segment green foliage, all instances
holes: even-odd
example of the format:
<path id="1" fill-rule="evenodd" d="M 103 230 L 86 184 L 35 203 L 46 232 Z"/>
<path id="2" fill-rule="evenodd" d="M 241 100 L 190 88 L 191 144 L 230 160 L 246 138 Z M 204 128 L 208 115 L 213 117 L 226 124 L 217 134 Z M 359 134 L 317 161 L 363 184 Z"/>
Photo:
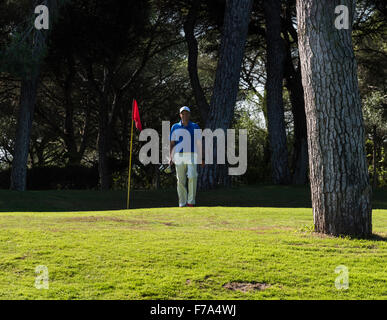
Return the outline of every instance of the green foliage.
<path id="1" fill-rule="evenodd" d="M 52 49 L 56 51 L 60 54 L 66 55 L 69 51 L 74 52 L 84 59 L 89 59 L 95 62 L 106 63 L 107 59 L 116 59 L 121 54 L 125 55 L 129 51 L 137 49 L 139 37 L 149 30 L 150 1 L 146 0 L 129 0 L 125 1 L 115 0 L 104 1 L 92 0 L 70 1 L 61 9 L 56 25 L 55 23 L 52 36 L 50 39 Z M 152 35 L 147 34 L 148 38 Z"/>
<path id="2" fill-rule="evenodd" d="M 267 149 L 266 151 L 268 135 L 267 131 L 263 128 L 264 124 L 262 124 L 262 114 L 250 104 L 248 107 L 241 108 L 235 112 L 234 128 L 237 130 L 243 129 L 247 129 L 247 162 L 248 166 L 245 174 L 242 178 L 242 182 L 249 184 L 260 182 L 266 182 L 270 181 L 270 171 L 269 164 L 267 161 Z M 236 145 L 238 149 L 238 143 Z"/>
<path id="3" fill-rule="evenodd" d="M 363 100 L 363 108 L 364 118 L 366 123 L 369 127 L 376 126 L 379 130 L 387 131 L 387 95 L 378 90 L 371 90 L 367 96 Z"/>
<path id="4" fill-rule="evenodd" d="M 53 0 L 48 3 L 50 11 L 50 15 L 49 19 L 50 23 L 50 30 L 36 30 L 34 26 L 36 15 L 29 12 L 26 20 L 16 25 L 13 21 L 9 23 L 8 28 L 13 31 L 9 33 L 9 38 L 7 43 L 0 50 L 0 72 L 7 72 L 18 77 L 26 78 L 38 72 L 42 63 L 48 52 L 46 40 L 51 29 L 57 18 L 57 14 L 60 8 L 71 0 Z M 10 6 L 15 4 L 10 3 L 6 3 Z M 23 5 L 29 7 L 29 5 L 25 4 Z"/>
<path id="5" fill-rule="evenodd" d="M 366 144 L 367 156 L 369 164 L 369 171 L 371 175 L 375 185 L 383 186 L 387 185 L 387 176 L 386 172 L 387 164 L 385 152 L 387 145 L 387 96 L 378 90 L 372 90 L 369 95 L 363 98 L 363 111 L 365 123 L 365 127 L 367 136 Z M 376 158 L 375 160 L 376 164 L 376 178 L 374 175 L 374 151 Z"/>
<path id="6" fill-rule="evenodd" d="M 378 173 L 379 177 L 378 186 L 383 187 L 387 186 L 387 165 L 386 148 L 382 147 L 380 152 L 381 156 L 380 160 L 378 162 Z"/>
<path id="7" fill-rule="evenodd" d="M 12 37 L 10 44 L 5 48 L 0 51 L 0 72 L 7 72 L 16 76 L 25 78 L 32 74 L 37 72 L 39 65 L 46 55 L 47 49 L 43 47 L 37 51 L 36 48 L 31 48 L 30 44 L 26 40 L 29 36 L 22 33 L 15 33 Z"/>
<path id="8" fill-rule="evenodd" d="M 193 112 L 193 120 L 203 127 L 193 94 L 187 70 L 187 49 L 181 29 L 192 1 L 114 0 L 105 1 L 91 0 L 63 0 L 49 1 L 57 8 L 66 3 L 60 10 L 50 10 L 50 23 L 53 27 L 46 39 L 33 28 L 33 16 L 30 8 L 31 2 L 26 0 L 9 0 L 0 4 L 0 71 L 23 77 L 30 75 L 36 68 L 41 67 L 42 75 L 31 138 L 31 152 L 34 166 L 36 155 L 35 141 L 43 136 L 44 143 L 38 145 L 44 154 L 43 165 L 61 165 L 67 161 L 67 146 L 65 142 L 69 134 L 64 127 L 67 115 L 72 115 L 76 146 L 79 150 L 82 141 L 87 141 L 81 164 L 97 161 L 98 114 L 101 103 L 100 94 L 102 90 L 110 118 L 118 117 L 112 125 L 112 152 L 117 162 L 126 156 L 128 143 L 127 116 L 130 112 L 130 101 L 135 97 L 139 99 L 141 118 L 144 126 L 154 128 L 161 134 L 161 120 L 179 121 L 176 109 L 182 105 L 191 105 Z M 359 68 L 359 76 L 366 127 L 369 168 L 372 174 L 372 150 L 376 147 L 379 185 L 387 184 L 386 173 L 387 163 L 385 154 L 387 125 L 386 104 L 386 24 L 380 12 L 368 1 L 360 0 L 358 4 L 358 13 L 354 33 L 354 40 Z M 244 183 L 270 181 L 270 157 L 267 142 L 266 93 L 261 94 L 265 79 L 265 47 L 261 0 L 254 3 L 249 41 L 246 50 L 243 74 L 252 81 L 245 91 L 240 91 L 240 100 L 250 108 L 235 111 L 234 128 L 248 129 L 248 171 L 240 180 Z M 198 72 L 207 102 L 211 99 L 217 63 L 225 0 L 200 1 L 195 31 L 199 47 Z M 2 135 L 0 143 L 2 148 L 12 145 L 14 124 L 20 90 L 5 88 L 1 82 L 1 111 L 8 116 L 1 118 Z M 151 188 L 154 184 L 154 169 L 149 166 L 137 166 L 133 176 L 133 185 L 137 188 Z M 284 90 L 285 117 L 290 159 L 293 153 L 294 129 L 288 92 Z M 126 188 L 127 170 L 113 170 L 114 189 Z M 172 176 L 161 176 L 161 187 L 174 186 L 176 179 Z M 32 39 L 36 34 L 40 45 L 34 49 Z M 137 152 L 142 144 L 135 138 L 134 146 Z M 292 56 L 297 57 L 296 42 L 292 46 Z M 375 141 L 372 135 L 373 126 L 377 126 L 377 135 Z M 117 103 L 117 113 L 112 112 L 113 103 Z M 13 106 L 7 112 L 4 105 Z M 293 1 L 291 7 L 294 16 L 295 10 Z M 19 24 L 30 13 L 30 18 Z M 66 114 L 70 105 L 74 109 Z M 130 84 L 121 91 L 124 83 Z"/>

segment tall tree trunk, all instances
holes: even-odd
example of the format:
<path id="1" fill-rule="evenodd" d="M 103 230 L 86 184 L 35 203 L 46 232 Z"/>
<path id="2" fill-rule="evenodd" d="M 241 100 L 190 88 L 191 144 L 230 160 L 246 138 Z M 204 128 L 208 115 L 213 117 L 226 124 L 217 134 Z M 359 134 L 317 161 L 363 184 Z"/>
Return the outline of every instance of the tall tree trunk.
<path id="1" fill-rule="evenodd" d="M 213 94 L 210 105 L 210 109 L 206 124 L 206 127 L 214 131 L 219 128 L 223 130 L 226 138 L 228 133 L 226 130 L 230 128 L 234 114 L 234 110 L 238 91 L 242 61 L 244 53 L 252 5 L 252 0 L 226 0 L 225 16 L 220 50 L 220 54 L 217 68 Z M 217 142 L 215 138 L 214 145 L 214 165 L 207 164 L 204 169 L 200 169 L 200 175 L 198 183 L 200 189 L 205 189 L 214 188 L 220 180 L 228 186 L 230 180 L 227 169 L 227 165 L 218 165 L 216 157 L 217 153 Z"/>
<path id="2" fill-rule="evenodd" d="M 377 187 L 378 183 L 377 162 L 377 128 L 374 124 L 373 129 L 373 134 L 372 132 L 373 140 L 373 189 L 375 189 Z"/>
<path id="3" fill-rule="evenodd" d="M 99 129 L 97 145 L 98 145 L 98 162 L 99 166 L 100 188 L 102 190 L 107 190 L 111 189 L 113 183 L 112 176 L 112 171 L 110 163 L 111 139 L 110 129 L 109 124 L 108 107 L 107 103 L 103 104 L 101 103 L 99 110 Z"/>
<path id="4" fill-rule="evenodd" d="M 153 189 L 158 190 L 160 189 L 160 176 L 159 165 L 157 164 L 158 165 L 153 165 L 154 174 L 153 177 Z"/>
<path id="5" fill-rule="evenodd" d="M 64 135 L 64 140 L 66 145 L 68 162 L 67 163 L 68 166 L 75 166 L 80 165 L 81 160 L 83 155 L 78 150 L 74 132 L 74 105 L 71 96 L 72 92 L 72 88 L 75 76 L 75 62 L 73 57 L 70 54 L 67 58 L 68 68 L 68 75 L 66 76 L 64 88 L 65 122 L 64 126 L 65 130 Z"/>
<path id="6" fill-rule="evenodd" d="M 355 0 L 297 0 L 297 9 L 299 46 L 302 69 L 302 77 L 305 95 L 308 137 L 311 191 L 314 217 L 315 231 L 327 234 L 366 237 L 372 234 L 372 224 L 371 191 L 365 154 L 364 128 L 357 76 L 357 69 L 351 36 L 353 19 L 355 8 Z M 346 5 L 350 12 L 350 29 L 335 29 L 335 7 L 339 5 Z"/>
<path id="7" fill-rule="evenodd" d="M 36 101 L 41 62 L 41 57 L 37 61 L 28 76 L 22 76 L 21 87 L 21 92 L 19 109 L 16 133 L 15 146 L 13 156 L 10 190 L 26 191 L 26 181 L 27 165 L 29 149 L 31 131 Z M 38 31 L 33 29 L 33 31 L 27 31 L 27 44 L 30 48 L 34 59 L 41 56 L 46 45 L 47 30 L 42 30 Z M 43 3 L 49 8 L 50 14 L 50 27 L 58 14 L 59 6 L 65 1 L 47 0 Z M 34 8 L 38 5 L 39 0 L 33 0 Z"/>
<path id="8" fill-rule="evenodd" d="M 285 72 L 286 86 L 289 92 L 294 122 L 294 144 L 293 167 L 293 173 L 292 184 L 301 185 L 307 184 L 308 180 L 308 156 L 307 133 L 307 129 L 305 109 L 304 92 L 302 85 L 301 70 L 300 63 L 298 66 L 297 71 L 294 67 L 291 57 L 290 47 L 287 55 Z"/>
<path id="9" fill-rule="evenodd" d="M 284 62 L 285 64 L 285 45 L 281 35 L 281 4 L 280 0 L 264 0 L 264 6 L 266 25 L 267 55 L 267 80 L 266 84 L 267 96 L 267 105 L 268 127 L 271 155 L 272 179 L 274 184 L 289 184 L 291 179 L 288 161 L 288 153 L 286 141 L 286 135 L 284 119 L 283 92 Z"/>
<path id="10" fill-rule="evenodd" d="M 112 157 L 111 153 L 112 149 L 112 134 L 114 127 L 116 118 L 119 110 L 117 106 L 117 100 L 114 104 L 109 101 L 109 89 L 111 86 L 111 71 L 105 66 L 103 66 L 104 77 L 101 86 L 96 80 L 93 69 L 93 61 L 88 58 L 84 58 L 83 62 L 86 69 L 87 75 L 92 89 L 98 97 L 99 108 L 98 109 L 98 135 L 97 139 L 98 161 L 99 176 L 100 190 L 109 190 L 113 184 L 111 163 Z M 110 118 L 109 114 L 111 109 L 112 116 Z"/>
<path id="11" fill-rule="evenodd" d="M 198 43 L 195 36 L 194 32 L 195 24 L 197 18 L 197 14 L 200 6 L 201 0 L 193 0 L 193 1 L 186 19 L 184 26 L 185 38 L 187 43 L 188 49 L 188 70 L 191 84 L 195 99 L 200 111 L 202 121 L 205 123 L 207 118 L 208 113 L 210 108 L 203 91 L 198 74 L 198 67 L 197 63 L 198 59 Z"/>
<path id="12" fill-rule="evenodd" d="M 301 66 L 299 56 L 297 60 L 297 69 L 293 63 L 292 50 L 292 40 L 296 41 L 298 37 L 297 31 L 293 24 L 293 15 L 292 7 L 296 5 L 296 0 L 292 0 L 287 2 L 286 8 L 283 21 L 284 25 L 283 32 L 284 38 L 286 42 L 286 55 L 285 72 L 286 86 L 289 93 L 294 123 L 294 137 L 292 167 L 293 170 L 292 183 L 298 185 L 303 185 L 308 183 L 308 160 L 307 127 L 305 109 L 304 91 L 302 85 Z"/>
<path id="13" fill-rule="evenodd" d="M 37 73 L 31 77 L 22 79 L 21 84 L 21 92 L 17 123 L 15 146 L 14 148 L 11 175 L 10 190 L 26 191 L 27 164 L 29 151 L 30 137 L 36 100 L 38 81 L 38 75 Z"/>

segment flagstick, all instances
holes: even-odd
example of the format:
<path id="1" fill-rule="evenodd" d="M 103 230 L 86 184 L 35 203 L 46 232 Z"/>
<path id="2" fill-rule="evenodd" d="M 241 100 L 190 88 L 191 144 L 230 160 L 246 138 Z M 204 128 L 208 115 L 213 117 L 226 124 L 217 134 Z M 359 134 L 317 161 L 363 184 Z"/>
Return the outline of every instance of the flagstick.
<path id="1" fill-rule="evenodd" d="M 129 209 L 130 199 L 130 190 L 131 172 L 132 156 L 133 138 L 133 126 L 134 122 L 133 117 L 133 104 L 132 106 L 132 119 L 131 132 L 131 136 L 130 153 L 129 171 L 128 180 L 128 187 L 127 204 L 127 209 Z"/>

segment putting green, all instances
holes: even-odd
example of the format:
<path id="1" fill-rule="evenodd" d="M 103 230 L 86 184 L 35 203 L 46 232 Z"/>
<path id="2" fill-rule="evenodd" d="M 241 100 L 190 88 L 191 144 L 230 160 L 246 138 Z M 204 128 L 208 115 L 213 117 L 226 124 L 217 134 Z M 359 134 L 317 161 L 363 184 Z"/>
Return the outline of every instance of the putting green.
<path id="1" fill-rule="evenodd" d="M 172 208 L 140 209 L 125 211 L 78 212 L 0 213 L 0 299 L 387 299 L 387 210 L 374 210 L 373 219 L 375 238 L 371 240 L 362 240 L 322 236 L 311 232 L 313 220 L 311 208 L 199 207 L 195 208 Z M 337 290 L 335 280 L 340 274 L 335 274 L 335 268 L 341 265 L 348 267 L 349 285 L 348 290 Z M 35 272 L 37 266 L 46 266 L 48 273 L 48 289 L 40 289 L 44 283 Z"/>

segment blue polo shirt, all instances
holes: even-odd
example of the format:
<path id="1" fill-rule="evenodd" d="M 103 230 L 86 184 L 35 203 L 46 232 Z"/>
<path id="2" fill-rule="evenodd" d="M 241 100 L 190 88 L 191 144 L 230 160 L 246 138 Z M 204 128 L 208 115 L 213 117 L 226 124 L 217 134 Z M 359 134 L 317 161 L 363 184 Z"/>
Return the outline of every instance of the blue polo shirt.
<path id="1" fill-rule="evenodd" d="M 176 146 L 175 151 L 178 151 L 179 153 L 186 152 L 197 152 L 197 147 L 194 134 L 194 130 L 201 128 L 195 123 L 189 120 L 188 126 L 184 126 L 181 121 L 178 123 L 176 123 L 172 126 L 170 136 L 170 141 L 177 141 L 175 145 Z M 183 135 L 185 133 L 181 130 L 186 130 L 190 136 L 190 140 L 185 140 Z M 197 140 L 201 140 L 202 136 L 200 132 L 197 132 Z M 178 146 L 178 144 L 182 144 Z"/>

